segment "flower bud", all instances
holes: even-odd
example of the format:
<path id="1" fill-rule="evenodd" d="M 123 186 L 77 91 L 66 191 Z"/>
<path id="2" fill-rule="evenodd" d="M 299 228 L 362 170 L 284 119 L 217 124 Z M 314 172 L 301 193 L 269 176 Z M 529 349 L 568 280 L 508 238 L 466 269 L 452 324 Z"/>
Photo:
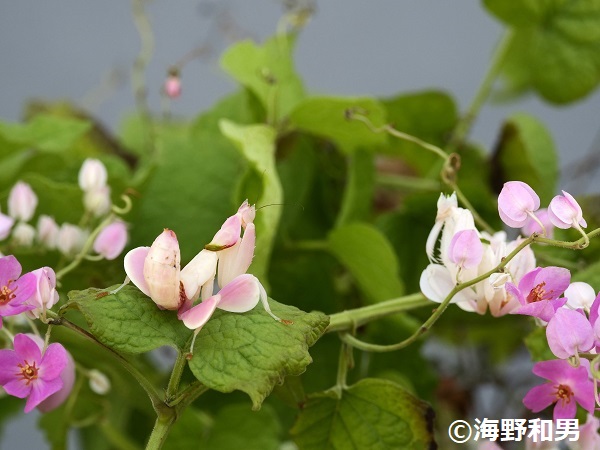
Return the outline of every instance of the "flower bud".
<path id="1" fill-rule="evenodd" d="M 544 226 L 547 238 L 552 238 L 554 226 L 550 219 L 549 214 L 547 208 L 542 208 L 537 211 L 535 215 L 539 221 Z M 530 236 L 534 233 L 544 233 L 539 223 L 530 216 L 526 221 L 521 230 L 524 236 Z"/>
<path id="2" fill-rule="evenodd" d="M 87 372 L 87 376 L 89 377 L 89 385 L 91 390 L 97 394 L 102 395 L 106 395 L 110 391 L 111 387 L 111 383 L 109 379 L 105 374 L 100 371 L 95 369 L 92 369 Z"/>
<path id="3" fill-rule="evenodd" d="M 592 286 L 584 282 L 572 282 L 565 291 L 564 296 L 568 299 L 566 305 L 573 309 L 583 309 L 589 312 L 596 297 L 596 294 Z"/>
<path id="4" fill-rule="evenodd" d="M 0 211 L 0 240 L 3 240 L 8 237 L 14 224 L 14 219 L 7 215 L 3 214 Z"/>
<path id="5" fill-rule="evenodd" d="M 29 221 L 33 216 L 39 200 L 29 184 L 28 184 L 19 180 L 10 191 L 8 202 L 8 207 L 9 215 L 15 219 L 25 222 Z"/>
<path id="6" fill-rule="evenodd" d="M 498 208 L 500 217 L 504 223 L 513 228 L 519 228 L 525 225 L 528 218 L 540 207 L 540 201 L 539 197 L 530 186 L 523 182 L 519 181 L 511 181 L 504 184 L 498 198 Z"/>
<path id="7" fill-rule="evenodd" d="M 107 185 L 103 187 L 86 191 L 84 194 L 84 200 L 83 202 L 86 210 L 91 212 L 96 217 L 102 216 L 108 213 L 111 207 L 110 189 Z"/>
<path id="8" fill-rule="evenodd" d="M 64 223 L 59 230 L 57 241 L 57 247 L 59 251 L 65 255 L 70 256 L 74 255 L 82 249 L 89 233 L 72 224 Z"/>
<path id="9" fill-rule="evenodd" d="M 555 196 L 550 203 L 548 210 L 550 220 L 557 228 L 567 229 L 573 227 L 577 228 L 580 226 L 585 228 L 588 225 L 584 219 L 583 220 L 581 207 L 578 203 L 569 193 L 562 191 L 563 195 Z"/>
<path id="10" fill-rule="evenodd" d="M 181 80 L 177 71 L 172 70 L 165 81 L 163 88 L 165 93 L 169 98 L 173 99 L 178 98 L 181 94 L 182 89 Z"/>
<path id="11" fill-rule="evenodd" d="M 51 249 L 56 249 L 57 243 L 59 232 L 59 227 L 54 218 L 46 215 L 40 215 L 37 225 L 37 239 L 39 243 L 43 244 L 46 248 Z"/>
<path id="12" fill-rule="evenodd" d="M 107 176 L 106 168 L 102 162 L 96 159 L 87 158 L 83 163 L 78 176 L 79 185 L 82 190 L 86 192 L 102 188 L 106 186 Z"/>
<path id="13" fill-rule="evenodd" d="M 43 267 L 32 272 L 36 278 L 36 290 L 33 296 L 28 299 L 26 302 L 36 308 L 26 312 L 26 314 L 30 317 L 38 318 L 46 309 L 52 308 L 59 300 L 59 296 L 56 290 L 56 278 L 54 270 L 49 267 Z"/>
<path id="14" fill-rule="evenodd" d="M 21 222 L 16 225 L 13 231 L 12 236 L 13 242 L 17 245 L 25 247 L 30 247 L 33 243 L 35 236 L 36 232 L 34 228 L 30 225 L 26 223 Z"/>
<path id="15" fill-rule="evenodd" d="M 183 299 L 181 293 L 182 288 L 180 285 L 180 251 L 178 242 L 175 233 L 169 229 L 165 229 L 155 240 L 150 248 L 144 263 L 143 272 L 144 278 L 147 284 L 150 296 L 155 303 L 164 309 L 174 310 L 178 309 L 181 304 Z"/>
<path id="16" fill-rule="evenodd" d="M 116 221 L 108 225 L 100 231 L 93 244 L 93 248 L 95 252 L 101 255 L 108 260 L 112 260 L 119 256 L 125 247 L 128 237 L 126 224 L 120 221 Z"/>

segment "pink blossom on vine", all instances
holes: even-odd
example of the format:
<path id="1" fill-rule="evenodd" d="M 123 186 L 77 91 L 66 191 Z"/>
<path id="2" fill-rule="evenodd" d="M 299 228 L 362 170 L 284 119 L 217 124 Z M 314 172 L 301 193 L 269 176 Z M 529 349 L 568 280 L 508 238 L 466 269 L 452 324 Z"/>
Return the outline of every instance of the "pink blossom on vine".
<path id="1" fill-rule="evenodd" d="M 181 94 L 182 89 L 181 80 L 178 74 L 169 74 L 164 84 L 164 91 L 167 96 L 172 99 L 178 98 Z"/>
<path id="2" fill-rule="evenodd" d="M 68 363 L 67 353 L 63 346 L 57 343 L 50 344 L 43 355 L 34 340 L 23 334 L 16 334 L 14 341 L 14 350 L 0 350 L 0 382 L 7 394 L 20 398 L 27 398 L 25 413 L 29 412 L 53 394 L 57 393 L 64 385 L 61 375 Z"/>
<path id="3" fill-rule="evenodd" d="M 527 393 L 523 400 L 524 405 L 534 413 L 538 412 L 555 403 L 553 419 L 571 419 L 575 417 L 578 403 L 589 413 L 593 414 L 595 405 L 593 381 L 589 378 L 588 360 L 581 360 L 581 366 L 574 367 L 566 360 L 551 360 L 537 363 L 532 370 L 534 374 L 547 380 L 544 384 L 536 386 Z"/>
<path id="4" fill-rule="evenodd" d="M 540 203 L 539 197 L 529 185 L 520 181 L 511 181 L 504 184 L 498 198 L 498 209 L 500 217 L 504 223 L 513 228 L 519 228 L 524 226 L 535 211 L 539 209 Z"/>
<path id="5" fill-rule="evenodd" d="M 105 166 L 99 159 L 87 158 L 81 166 L 78 176 L 78 182 L 81 189 L 86 192 L 100 189 L 106 186 L 107 178 L 107 171 Z"/>
<path id="6" fill-rule="evenodd" d="M 34 293 L 36 289 L 36 279 L 34 274 L 30 273 L 20 276 L 22 269 L 20 264 L 14 256 L 11 255 L 0 258 L 0 327 L 2 326 L 1 317 L 16 315 L 35 307 L 26 302 Z"/>
<path id="7" fill-rule="evenodd" d="M 573 309 L 580 309 L 580 308 L 589 313 L 596 296 L 596 293 L 591 285 L 584 282 L 574 282 L 569 285 L 564 294 L 567 299 L 566 307 L 567 306 Z"/>
<path id="8" fill-rule="evenodd" d="M 449 249 L 449 259 L 458 266 L 464 268 L 471 268 L 479 265 L 482 259 L 484 249 L 476 230 L 463 230 L 458 232 L 453 237 Z"/>
<path id="9" fill-rule="evenodd" d="M 564 308 L 559 308 L 549 322 L 546 328 L 546 335 L 549 346 L 555 356 L 562 359 L 566 359 L 577 354 L 591 350 L 594 345 L 594 335 L 592 326 L 583 312 Z"/>
<path id="10" fill-rule="evenodd" d="M 27 300 L 27 304 L 31 305 L 34 308 L 25 312 L 28 316 L 37 318 L 46 310 L 51 308 L 59 301 L 59 296 L 56 290 L 56 276 L 54 270 L 49 267 L 43 267 L 31 272 L 35 277 L 36 282 L 35 285 L 36 288 L 32 296 Z"/>
<path id="11" fill-rule="evenodd" d="M 582 227 L 584 228 L 588 226 L 582 215 L 582 209 L 578 203 L 569 193 L 562 191 L 563 195 L 555 196 L 550 203 L 548 211 L 550 220 L 556 227 L 564 229 L 573 227 L 577 228 Z"/>
<path id="12" fill-rule="evenodd" d="M 0 240 L 4 240 L 10 233 L 14 224 L 14 219 L 11 217 L 0 212 Z"/>
<path id="13" fill-rule="evenodd" d="M 588 413 L 586 423 L 579 427 L 579 440 L 569 443 L 570 450 L 600 450 L 600 436 L 598 433 L 598 429 L 600 426 L 600 420 L 591 413 Z"/>
<path id="14" fill-rule="evenodd" d="M 569 285 L 570 279 L 570 272 L 566 269 L 559 267 L 550 267 L 542 268 L 538 267 L 524 276 L 519 283 L 518 287 L 511 283 L 506 283 L 507 292 L 517 298 L 521 306 L 511 312 L 514 314 L 521 314 L 537 317 L 546 322 L 550 320 L 555 313 L 557 309 L 564 305 L 567 299 L 560 297 Z"/>
<path id="15" fill-rule="evenodd" d="M 540 225 L 540 222 L 544 227 L 547 238 L 552 238 L 554 233 L 554 226 L 550 219 L 548 209 L 546 208 L 542 208 L 536 211 L 535 215 L 539 221 L 539 222 L 532 218 L 533 217 L 528 217 L 525 223 L 521 229 L 523 236 L 529 236 L 534 233 L 538 233 L 540 234 L 544 231 Z"/>
<path id="16" fill-rule="evenodd" d="M 94 251 L 108 260 L 112 260 L 119 256 L 125 247 L 128 237 L 127 227 L 125 223 L 117 220 L 102 229 L 94 241 L 93 246 Z"/>
<path id="17" fill-rule="evenodd" d="M 58 237 L 60 229 L 53 217 L 45 215 L 40 215 L 38 219 L 37 226 L 37 241 L 42 244 L 49 249 L 55 249 L 57 245 Z"/>

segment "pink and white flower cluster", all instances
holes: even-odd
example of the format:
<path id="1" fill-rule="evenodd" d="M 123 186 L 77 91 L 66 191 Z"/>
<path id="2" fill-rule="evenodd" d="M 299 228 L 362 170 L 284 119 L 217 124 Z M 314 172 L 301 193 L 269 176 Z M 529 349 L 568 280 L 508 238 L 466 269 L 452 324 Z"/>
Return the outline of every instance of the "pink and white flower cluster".
<path id="1" fill-rule="evenodd" d="M 231 312 L 241 313 L 253 309 L 260 300 L 266 310 L 275 320 L 282 321 L 271 312 L 263 286 L 255 276 L 246 273 L 253 259 L 255 243 L 255 208 L 245 201 L 234 215 L 227 219 L 211 241 L 182 270 L 180 263 L 180 249 L 176 235 L 172 230 L 166 229 L 156 239 L 151 247 L 138 247 L 127 253 L 124 262 L 125 270 L 130 280 L 162 309 L 177 310 L 179 319 L 183 321 L 184 325 L 197 333 L 210 318 L 217 308 Z M 215 278 L 219 291 L 214 294 Z M 195 304 L 199 298 L 201 303 Z"/>
<path id="2" fill-rule="evenodd" d="M 427 240 L 426 251 L 431 262 L 422 273 L 420 280 L 420 287 L 425 296 L 432 301 L 442 302 L 458 283 L 468 281 L 486 273 L 495 267 L 512 251 L 521 243 L 522 239 L 508 240 L 505 232 L 498 232 L 493 235 L 477 230 L 472 213 L 468 210 L 457 206 L 456 194 L 446 196 L 442 194 L 438 201 L 438 212 L 434 226 Z M 515 310 L 519 305 L 517 299 L 510 295 L 506 288 L 506 282 L 519 283 L 523 276 L 535 268 L 535 256 L 530 248 L 526 247 L 507 264 L 503 273 L 495 274 L 480 282 L 457 293 L 451 301 L 464 310 L 484 314 L 488 309 L 493 316 L 501 316 Z"/>

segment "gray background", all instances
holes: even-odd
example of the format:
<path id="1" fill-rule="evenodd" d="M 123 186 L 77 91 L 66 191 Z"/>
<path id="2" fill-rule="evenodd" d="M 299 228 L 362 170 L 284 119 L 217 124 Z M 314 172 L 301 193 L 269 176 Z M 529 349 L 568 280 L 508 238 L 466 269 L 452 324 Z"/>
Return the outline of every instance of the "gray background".
<path id="1" fill-rule="evenodd" d="M 466 108 L 483 76 L 495 45 L 502 33 L 502 26 L 483 10 L 478 2 L 439 0 L 400 1 L 396 0 L 360 1 L 329 0 L 318 2 L 316 14 L 301 35 L 297 45 L 296 66 L 310 92 L 344 95 L 390 96 L 403 92 L 434 88 L 445 89 L 454 96 L 461 109 Z M 29 98 L 69 99 L 87 108 L 112 129 L 135 108 L 128 73 L 139 49 L 139 38 L 132 22 L 130 2 L 120 0 L 89 1 L 79 0 L 60 0 L 44 1 L 21 0 L 0 2 L 0 116 L 3 120 L 18 121 L 24 102 Z M 147 9 L 154 31 L 155 53 L 147 72 L 150 105 L 153 112 L 161 110 L 160 91 L 167 68 L 196 48 L 205 47 L 204 56 L 187 64 L 183 72 L 183 96 L 171 104 L 172 114 L 190 117 L 207 108 L 225 94 L 235 89 L 235 85 L 218 67 L 218 55 L 232 40 L 249 37 L 261 40 L 274 33 L 283 8 L 277 0 L 227 0 L 208 2 L 196 0 L 157 0 L 149 3 Z M 473 130 L 472 137 L 489 149 L 505 116 L 516 111 L 526 111 L 537 116 L 550 128 L 559 149 L 563 168 L 585 156 L 600 153 L 600 91 L 586 99 L 566 107 L 551 107 L 532 95 L 509 105 L 485 105 Z M 31 424 L 37 417 L 36 411 L 7 425 L 1 448 L 46 448 L 43 439 Z M 600 180 L 563 176 L 563 187 L 576 194 L 600 190 Z"/>

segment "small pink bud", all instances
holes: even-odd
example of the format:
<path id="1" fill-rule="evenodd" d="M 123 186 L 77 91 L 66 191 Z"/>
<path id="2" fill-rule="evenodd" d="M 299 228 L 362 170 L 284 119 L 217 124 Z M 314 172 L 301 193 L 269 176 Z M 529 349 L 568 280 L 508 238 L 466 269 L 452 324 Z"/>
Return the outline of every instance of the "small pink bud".
<path id="1" fill-rule="evenodd" d="M 104 185 L 103 187 L 86 191 L 84 194 L 84 205 L 86 210 L 92 212 L 95 217 L 100 217 L 108 213 L 111 207 L 110 187 Z"/>
<path id="2" fill-rule="evenodd" d="M 168 76 L 164 84 L 164 91 L 167 96 L 172 99 L 178 98 L 181 94 L 182 89 L 181 80 L 178 74 L 172 73 L 168 75 Z"/>
<path id="3" fill-rule="evenodd" d="M 127 227 L 122 221 L 117 221 L 108 225 L 100 231 L 93 244 L 93 248 L 95 252 L 101 255 L 108 260 L 112 260 L 119 256 L 125 247 L 128 238 Z"/>
<path id="4" fill-rule="evenodd" d="M 57 247 L 60 252 L 67 256 L 72 256 L 81 250 L 87 238 L 88 233 L 80 228 L 72 224 L 65 223 L 60 226 L 57 241 Z"/>
<path id="5" fill-rule="evenodd" d="M 591 349 L 594 345 L 594 334 L 591 324 L 583 313 L 565 308 L 559 308 L 550 320 L 546 329 L 546 334 L 549 346 L 554 355 L 562 359 L 566 359 L 580 352 L 585 352 Z"/>
<path id="6" fill-rule="evenodd" d="M 588 225 L 582 216 L 582 211 L 580 206 L 577 202 L 569 193 L 562 191 L 563 195 L 555 196 L 550 203 L 549 208 L 549 214 L 550 220 L 556 227 L 564 229 L 573 227 L 577 228 L 580 226 L 585 228 Z"/>
<path id="7" fill-rule="evenodd" d="M 458 266 L 465 268 L 470 268 L 478 266 L 482 259 L 484 249 L 477 232 L 474 230 L 465 230 L 457 232 L 453 237 L 449 249 L 449 259 Z"/>
<path id="8" fill-rule="evenodd" d="M 56 290 L 56 278 L 54 270 L 49 267 L 43 267 L 32 272 L 36 278 L 36 290 L 33 296 L 28 299 L 26 302 L 36 308 L 25 313 L 31 317 L 38 318 L 42 312 L 53 307 L 59 300 L 59 296 Z"/>
<path id="9" fill-rule="evenodd" d="M 183 288 L 180 285 L 180 251 L 178 241 L 174 232 L 166 228 L 155 240 L 150 248 L 144 263 L 143 274 L 149 290 L 150 296 L 155 303 L 164 309 L 175 310 L 179 308 L 183 299 L 181 293 Z"/>
<path id="10" fill-rule="evenodd" d="M 37 240 L 49 249 L 55 249 L 57 245 L 57 241 L 59 233 L 59 227 L 55 221 L 54 218 L 46 215 L 40 215 L 37 225 Z"/>
<path id="11" fill-rule="evenodd" d="M 546 237 L 551 238 L 553 237 L 554 226 L 550 219 L 549 213 L 547 208 L 543 208 L 536 211 L 535 215 L 539 221 L 545 227 Z M 524 236 L 530 236 L 534 233 L 539 233 L 540 235 L 543 231 L 542 228 L 538 222 L 533 217 L 529 217 L 526 221 L 521 230 Z"/>
<path id="12" fill-rule="evenodd" d="M 107 171 L 104 165 L 100 160 L 88 158 L 83 163 L 79 172 L 78 179 L 80 188 L 85 192 L 102 188 L 106 186 L 107 176 Z"/>
<path id="13" fill-rule="evenodd" d="M 17 245 L 25 247 L 30 247 L 33 243 L 36 234 L 36 230 L 30 225 L 26 223 L 20 222 L 15 227 L 13 231 L 12 236 L 13 242 Z"/>
<path id="14" fill-rule="evenodd" d="M 0 212 L 0 240 L 4 240 L 7 236 L 8 237 L 14 224 L 14 219 L 11 217 Z"/>
<path id="15" fill-rule="evenodd" d="M 498 208 L 500 217 L 504 223 L 513 228 L 519 228 L 525 225 L 528 218 L 540 207 L 540 199 L 530 186 L 523 182 L 519 181 L 511 181 L 504 184 L 498 198 Z"/>
<path id="16" fill-rule="evenodd" d="M 8 202 L 8 207 L 9 215 L 15 219 L 25 222 L 29 221 L 33 216 L 39 200 L 29 184 L 28 184 L 19 180 L 10 191 Z"/>

